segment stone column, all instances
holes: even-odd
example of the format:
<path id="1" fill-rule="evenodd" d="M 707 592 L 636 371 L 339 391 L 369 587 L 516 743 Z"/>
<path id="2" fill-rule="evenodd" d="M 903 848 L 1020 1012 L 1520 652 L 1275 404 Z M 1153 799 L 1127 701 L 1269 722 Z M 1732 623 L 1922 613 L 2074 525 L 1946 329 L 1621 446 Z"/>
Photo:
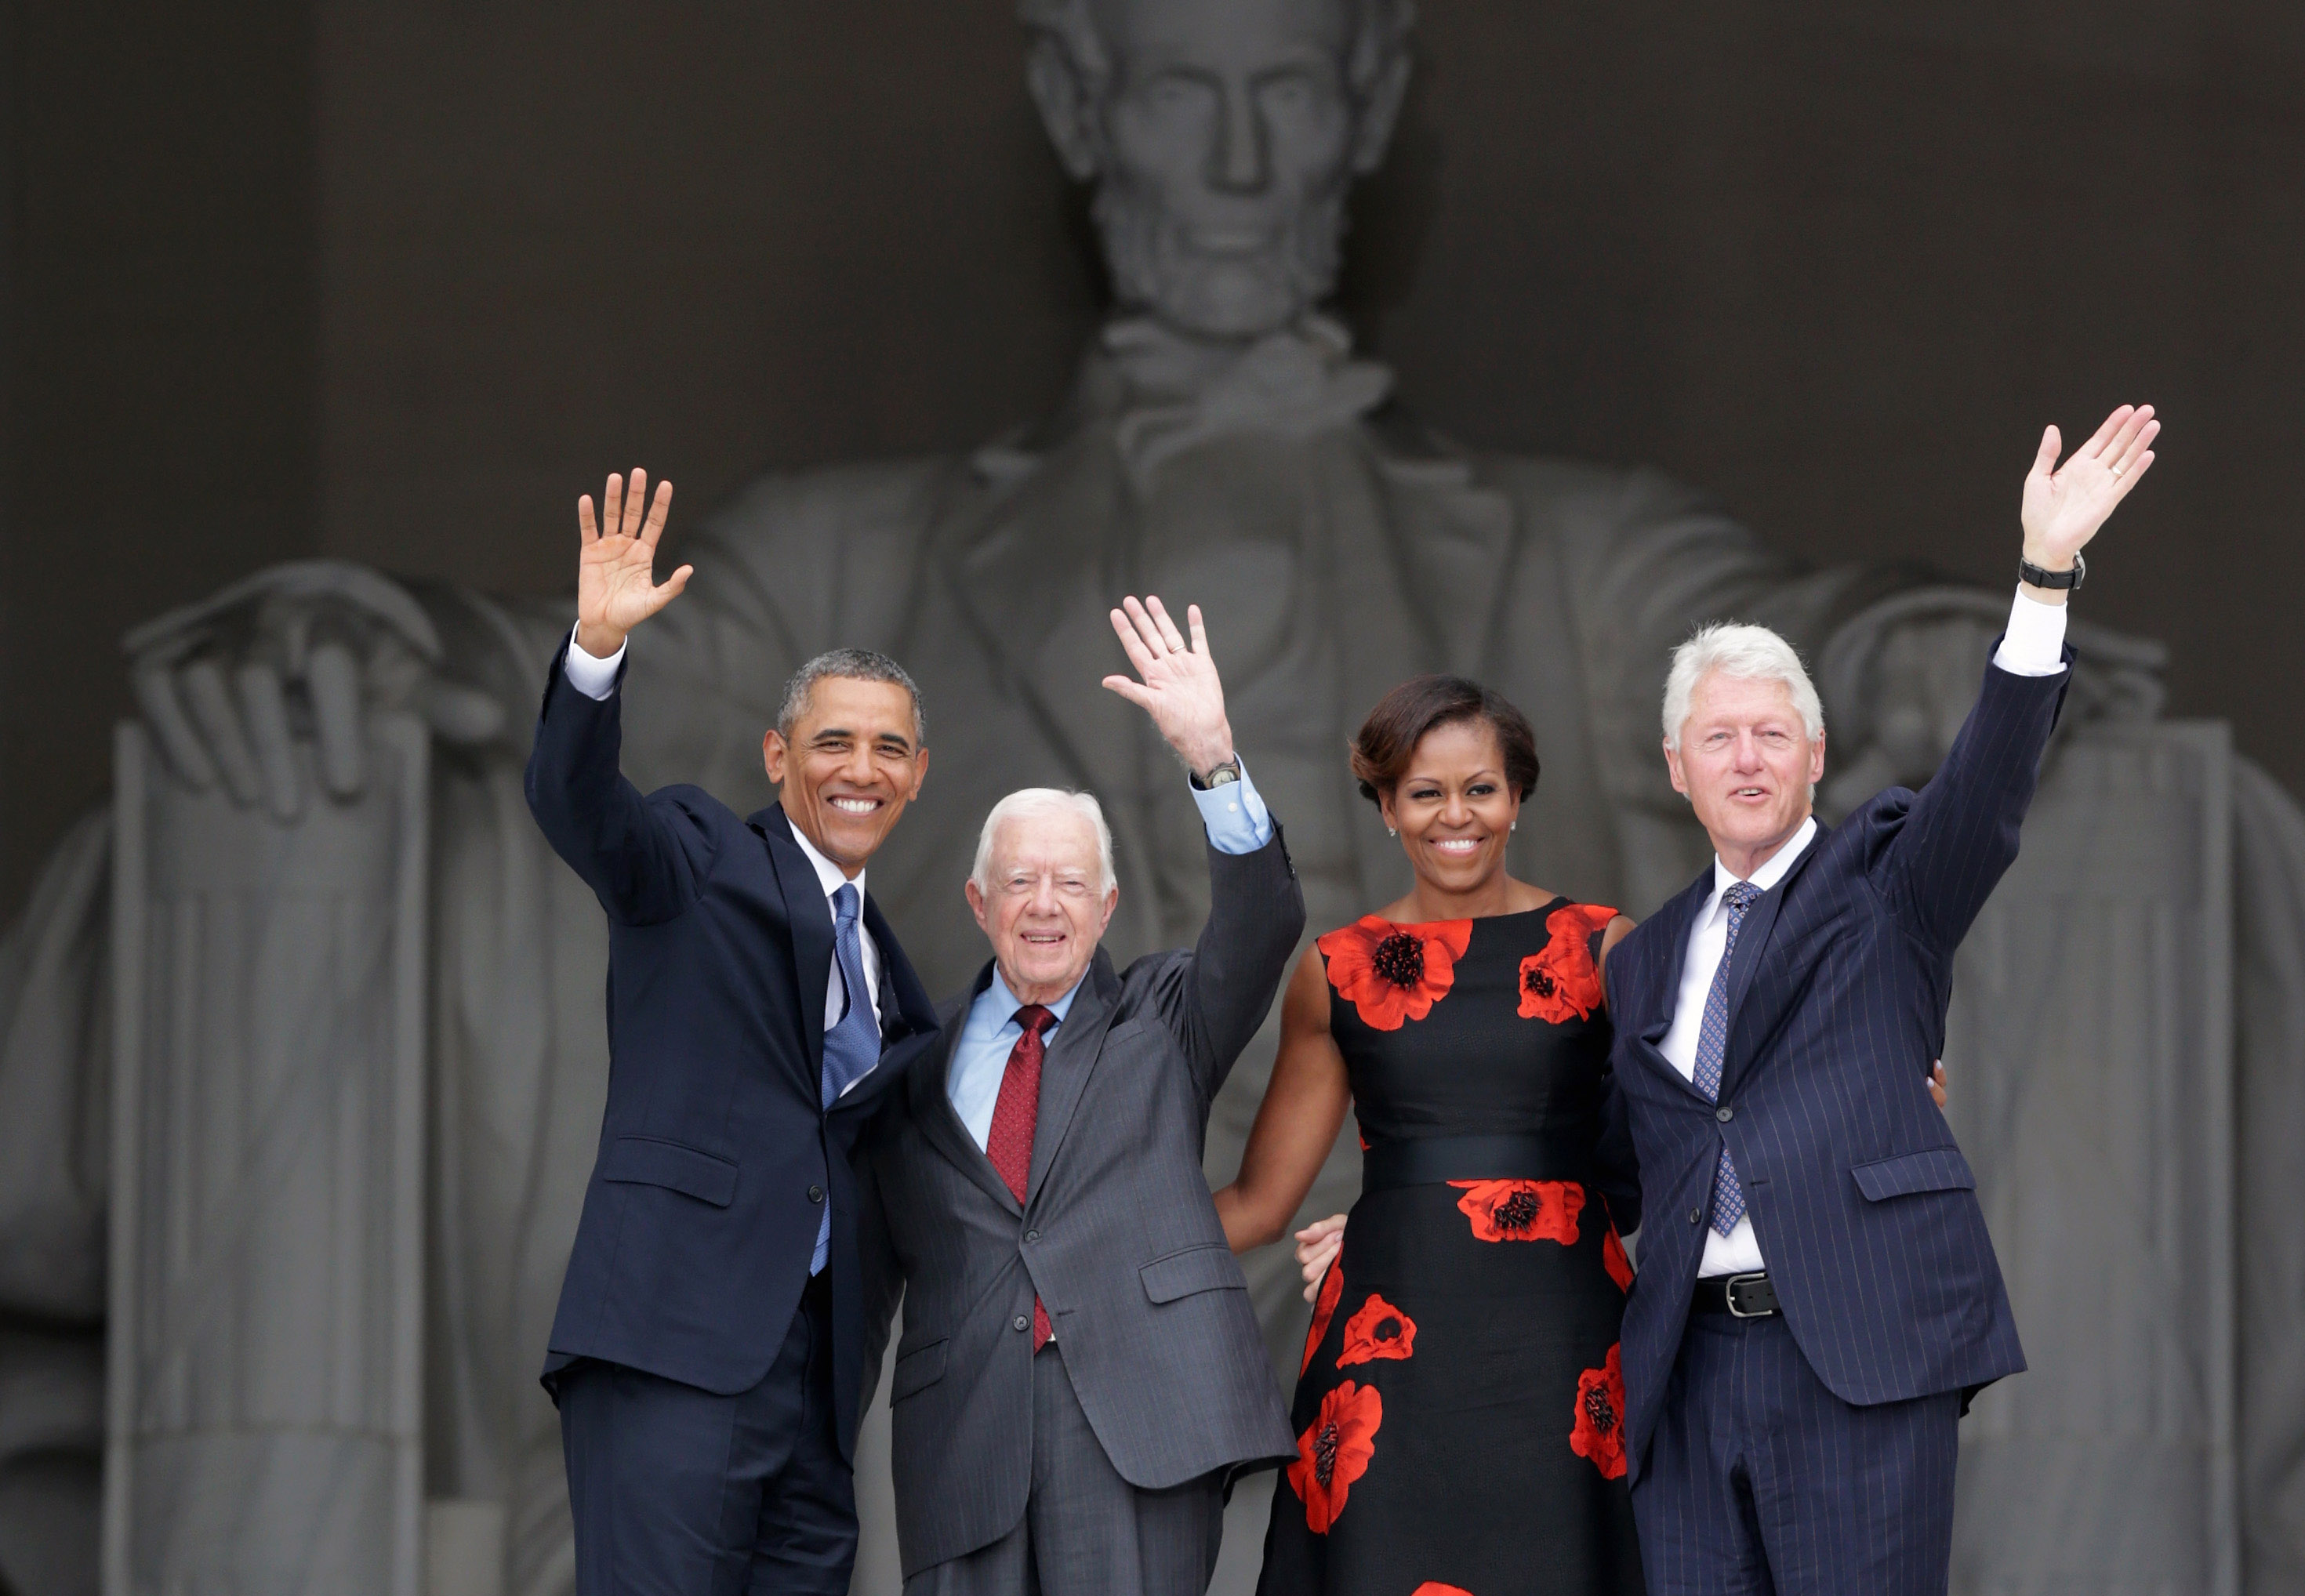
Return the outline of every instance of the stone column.
<path id="1" fill-rule="evenodd" d="M 421 1384 L 428 739 L 418 722 L 402 716 L 377 723 L 366 797 L 344 804 L 317 796 L 293 827 L 175 782 L 133 725 L 117 734 L 114 923 L 114 1150 L 103 1584 L 107 1596 L 332 1592 L 345 1596 L 416 1596 L 422 1583 Z"/>

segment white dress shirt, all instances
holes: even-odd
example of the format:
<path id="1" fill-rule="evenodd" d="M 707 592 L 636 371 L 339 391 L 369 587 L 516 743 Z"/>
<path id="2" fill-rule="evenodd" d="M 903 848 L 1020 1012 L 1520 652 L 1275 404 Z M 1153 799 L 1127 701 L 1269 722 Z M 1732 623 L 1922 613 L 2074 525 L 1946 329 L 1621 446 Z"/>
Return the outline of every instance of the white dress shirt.
<path id="1" fill-rule="evenodd" d="M 838 927 L 831 900 L 844 883 L 855 886 L 859 903 L 859 940 L 867 993 L 864 999 L 877 1013 L 882 959 L 874 938 L 862 921 L 862 905 L 865 888 L 865 872 L 860 870 L 852 879 L 791 823 L 788 815 L 786 820 L 793 836 L 815 871 L 825 896 L 828 918 Z M 624 662 L 625 646 L 605 659 L 591 656 L 578 644 L 572 631 L 565 667 L 571 688 L 595 700 L 605 700 L 615 689 L 617 673 Z M 829 974 L 824 1013 L 824 1029 L 829 1032 L 846 1013 L 847 996 L 836 950 Z M 869 1071 L 844 1088 L 843 1096 L 871 1074 Z"/>
<path id="2" fill-rule="evenodd" d="M 1715 855 L 1714 890 L 1698 911 L 1691 930 L 1671 1024 L 1660 1049 L 1680 1074 L 1693 1081 L 1704 1009 L 1727 941 L 1726 889 L 1739 879 Z M 1995 666 L 2019 675 L 2043 676 L 2061 673 L 2067 607 L 2034 601 L 2020 590 L 2013 603 L 2008 628 L 1992 660 Z M 1748 1211 L 1725 1238 L 1707 1226 L 1698 1278 L 1763 1271 L 1766 1264 Z M 1815 839 L 1818 826 L 1813 817 L 1806 819 L 1789 842 L 1751 874 L 1750 882 L 1765 893 L 1781 882 Z"/>

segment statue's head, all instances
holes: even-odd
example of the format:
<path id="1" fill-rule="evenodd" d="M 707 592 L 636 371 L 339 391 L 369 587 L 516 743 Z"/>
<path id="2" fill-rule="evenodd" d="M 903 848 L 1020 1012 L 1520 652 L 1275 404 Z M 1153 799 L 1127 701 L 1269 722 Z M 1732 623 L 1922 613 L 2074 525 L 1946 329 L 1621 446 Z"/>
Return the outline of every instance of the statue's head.
<path id="1" fill-rule="evenodd" d="M 1063 164 L 1076 179 L 1095 183 L 1094 210 L 1118 299 L 1190 334 L 1228 339 L 1255 337 L 1289 324 L 1328 297 L 1337 280 L 1349 185 L 1381 162 L 1407 85 L 1413 0 L 1021 0 L 1021 16 L 1033 34 L 1028 81 Z"/>

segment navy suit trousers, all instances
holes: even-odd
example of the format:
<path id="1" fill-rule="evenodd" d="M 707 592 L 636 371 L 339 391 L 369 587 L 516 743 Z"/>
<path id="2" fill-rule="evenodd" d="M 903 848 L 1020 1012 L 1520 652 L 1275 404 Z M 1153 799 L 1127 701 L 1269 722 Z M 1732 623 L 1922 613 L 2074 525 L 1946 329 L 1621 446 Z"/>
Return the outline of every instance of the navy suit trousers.
<path id="1" fill-rule="evenodd" d="M 1942 1596 L 1948 1587 L 1960 1395 L 1955 1391 L 1865 1407 L 1833 1396 L 1809 1366 L 1781 1315 L 1755 1319 L 1693 1312 L 1689 1316 L 1654 1435 L 1647 1469 L 1631 1493 L 1649 1596 Z"/>
<path id="2" fill-rule="evenodd" d="M 826 1276 L 811 1279 L 772 1367 L 753 1389 L 727 1397 L 616 1363 L 583 1359 L 554 1375 L 575 1528 L 576 1596 L 846 1596 L 855 1556 L 857 1533 L 852 1473 L 838 1449 L 833 1413 L 831 1334 Z"/>

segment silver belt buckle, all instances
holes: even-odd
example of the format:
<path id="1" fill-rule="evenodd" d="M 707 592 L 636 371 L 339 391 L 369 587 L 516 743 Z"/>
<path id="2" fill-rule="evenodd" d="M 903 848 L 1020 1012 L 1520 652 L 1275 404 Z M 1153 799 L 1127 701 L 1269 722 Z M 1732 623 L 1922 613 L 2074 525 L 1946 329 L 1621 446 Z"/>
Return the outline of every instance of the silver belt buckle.
<path id="1" fill-rule="evenodd" d="M 1739 1319 L 1750 1319 L 1774 1316 L 1777 1309 L 1766 1309 L 1747 1312 L 1739 1306 L 1739 1287 L 1742 1285 L 1766 1280 L 1765 1271 L 1730 1276 L 1724 1284 L 1724 1301 L 1731 1316 Z"/>

